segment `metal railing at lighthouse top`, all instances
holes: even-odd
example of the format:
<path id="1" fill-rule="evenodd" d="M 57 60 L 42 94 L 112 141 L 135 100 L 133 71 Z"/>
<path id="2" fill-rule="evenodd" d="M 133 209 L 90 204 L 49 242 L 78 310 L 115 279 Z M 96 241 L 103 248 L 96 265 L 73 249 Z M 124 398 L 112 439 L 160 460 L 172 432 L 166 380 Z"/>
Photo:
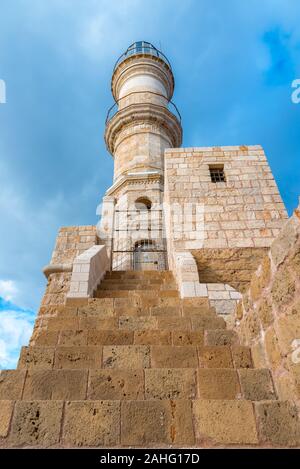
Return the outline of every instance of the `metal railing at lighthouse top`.
<path id="1" fill-rule="evenodd" d="M 159 58 L 163 60 L 170 68 L 171 70 L 171 65 L 169 61 L 165 55 L 159 50 L 149 42 L 145 41 L 137 41 L 129 46 L 125 53 L 122 54 L 117 60 L 114 67 L 113 72 L 118 66 L 118 65 L 129 57 L 133 55 L 151 55 Z"/>

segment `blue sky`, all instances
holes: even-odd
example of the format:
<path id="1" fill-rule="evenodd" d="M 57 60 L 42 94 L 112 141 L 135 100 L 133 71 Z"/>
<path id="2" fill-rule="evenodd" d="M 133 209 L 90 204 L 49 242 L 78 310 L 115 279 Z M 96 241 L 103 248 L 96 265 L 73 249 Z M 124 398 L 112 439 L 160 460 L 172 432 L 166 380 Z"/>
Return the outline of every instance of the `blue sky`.
<path id="1" fill-rule="evenodd" d="M 40 268 L 49 262 L 57 231 L 61 225 L 96 224 L 96 208 L 112 179 L 113 161 L 106 151 L 103 139 L 105 115 L 111 104 L 110 78 L 115 59 L 135 40 L 147 40 L 162 49 L 172 63 L 176 82 L 174 100 L 182 113 L 185 146 L 200 146 L 250 144 L 263 144 L 289 214 L 297 206 L 300 189 L 300 106 L 291 102 L 291 82 L 300 76 L 300 2 L 296 0 L 152 0 L 148 2 L 136 0 L 0 0 L 0 78 L 6 82 L 7 104 L 0 104 L 0 296 L 0 367 L 14 367 L 20 344 L 28 342 L 34 316 L 46 284 Z"/>

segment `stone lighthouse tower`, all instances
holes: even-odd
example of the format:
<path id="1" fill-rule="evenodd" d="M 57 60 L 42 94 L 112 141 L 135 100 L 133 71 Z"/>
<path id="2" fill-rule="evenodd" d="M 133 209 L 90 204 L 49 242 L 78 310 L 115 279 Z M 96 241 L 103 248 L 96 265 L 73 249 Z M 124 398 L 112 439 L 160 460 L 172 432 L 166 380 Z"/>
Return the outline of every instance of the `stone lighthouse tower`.
<path id="1" fill-rule="evenodd" d="M 47 284 L 29 344 L 22 348 L 16 370 L 0 371 L 0 447 L 111 448 L 157 448 L 260 447 L 300 447 L 300 423 L 298 416 L 300 397 L 299 366 L 294 362 L 300 332 L 299 297 L 300 207 L 289 220 L 264 152 L 260 145 L 221 146 L 181 148 L 182 130 L 177 108 L 171 104 L 175 79 L 167 58 L 149 42 L 133 43 L 117 61 L 112 74 L 112 92 L 115 103 L 108 113 L 105 128 L 106 145 L 114 160 L 114 181 L 103 198 L 101 219 L 98 225 L 61 227 L 50 262 L 44 269 Z"/>
<path id="2" fill-rule="evenodd" d="M 100 234 L 101 238 L 108 239 L 107 246 L 112 252 L 112 267 L 123 270 L 130 269 L 141 270 L 166 269 L 166 264 L 163 213 L 162 209 L 164 185 L 164 153 L 166 148 L 180 147 L 182 139 L 182 131 L 179 114 L 175 105 L 171 103 L 174 87 L 174 78 L 170 63 L 163 53 L 148 42 L 140 41 L 132 44 L 116 62 L 113 72 L 111 86 L 115 104 L 108 112 L 105 133 L 105 141 L 108 149 L 114 159 L 114 182 L 107 192 L 104 201 L 103 219 Z"/>

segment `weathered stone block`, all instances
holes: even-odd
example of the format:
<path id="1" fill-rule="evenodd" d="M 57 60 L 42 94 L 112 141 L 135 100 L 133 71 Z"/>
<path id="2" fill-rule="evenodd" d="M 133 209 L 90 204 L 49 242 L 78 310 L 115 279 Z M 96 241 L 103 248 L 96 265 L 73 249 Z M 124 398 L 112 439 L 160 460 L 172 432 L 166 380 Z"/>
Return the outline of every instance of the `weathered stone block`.
<path id="1" fill-rule="evenodd" d="M 190 332 L 182 331 L 173 331 L 172 333 L 173 341 L 173 345 L 183 346 L 186 345 L 194 345 L 203 346 L 204 344 L 204 331 L 202 330 L 198 330 L 196 331 L 188 331 Z"/>
<path id="2" fill-rule="evenodd" d="M 268 369 L 240 369 L 239 372 L 241 387 L 242 392 L 245 399 L 254 401 L 265 400 L 271 400 L 276 398 L 276 396 L 270 372 Z"/>
<path id="3" fill-rule="evenodd" d="M 172 333 L 166 330 L 145 330 L 143 331 L 135 331 L 134 334 L 134 344 L 139 345 L 171 345 L 172 341 L 171 334 Z"/>
<path id="4" fill-rule="evenodd" d="M 78 318 L 76 317 L 68 317 L 64 318 L 60 317 L 57 317 L 53 318 L 49 318 L 47 325 L 47 330 L 50 331 L 75 330 L 79 329 L 78 328 Z"/>
<path id="5" fill-rule="evenodd" d="M 216 346 L 233 345 L 237 344 L 239 340 L 236 332 L 231 330 L 227 330 L 221 329 L 222 330 L 215 329 L 217 330 L 206 330 L 205 333 L 205 345 L 210 346 Z"/>
<path id="6" fill-rule="evenodd" d="M 261 324 L 264 330 L 273 323 L 274 319 L 274 317 L 272 311 L 272 306 L 267 298 L 263 298 L 259 305 L 257 312 L 260 319 Z"/>
<path id="7" fill-rule="evenodd" d="M 280 366 L 282 358 L 281 357 L 281 353 L 280 348 L 278 342 L 278 337 L 272 325 L 271 327 L 269 327 L 265 334 L 265 345 L 266 355 L 268 362 L 271 367 L 272 368 L 276 368 Z"/>
<path id="8" fill-rule="evenodd" d="M 79 329 L 105 330 L 106 329 L 111 330 L 117 328 L 118 328 L 118 319 L 114 317 L 109 317 L 105 319 L 101 319 L 97 317 L 92 317 L 88 316 L 90 317 L 80 317 L 79 320 Z"/>
<path id="9" fill-rule="evenodd" d="M 55 357 L 54 368 L 78 369 L 91 368 L 99 368 L 101 365 L 102 347 L 96 346 L 72 347 L 65 347 L 61 346 L 56 349 L 55 353 Z"/>
<path id="10" fill-rule="evenodd" d="M 201 316 L 199 316 L 195 315 L 191 317 L 192 324 L 192 328 L 193 330 L 206 329 L 225 329 L 226 327 L 226 323 L 224 319 L 216 315 L 206 316 L 205 315 Z"/>
<path id="11" fill-rule="evenodd" d="M 197 350 L 195 346 L 151 346 L 151 368 L 198 368 Z"/>
<path id="12" fill-rule="evenodd" d="M 84 446 L 107 446 L 109 447 L 119 445 L 120 439 L 120 403 L 117 401 L 75 401 L 66 403 L 65 412 L 65 419 L 63 431 L 63 441 L 65 444 L 79 447 Z"/>
<path id="13" fill-rule="evenodd" d="M 158 329 L 169 330 L 190 330 L 191 328 L 191 323 L 189 318 L 179 317 L 158 317 L 157 320 L 157 327 Z"/>
<path id="14" fill-rule="evenodd" d="M 251 348 L 252 353 L 252 357 L 254 368 L 265 368 L 268 366 L 266 356 L 264 341 L 260 340 L 254 344 Z"/>
<path id="15" fill-rule="evenodd" d="M 232 368 L 233 366 L 231 355 L 230 347 L 226 346 L 214 346 L 212 347 L 208 346 L 198 347 L 199 355 L 199 359 L 200 367 L 207 368 Z"/>
<path id="16" fill-rule="evenodd" d="M 30 345 L 43 346 L 54 346 L 57 344 L 59 335 L 59 331 L 50 331 L 44 330 L 46 331 L 40 330 L 42 331 L 37 331 L 34 335 L 35 337 L 32 344 Z"/>
<path id="17" fill-rule="evenodd" d="M 155 306 L 151 308 L 151 315 L 156 316 L 164 316 L 171 317 L 169 316 L 180 317 L 181 315 L 181 310 L 180 306 L 165 306 L 163 307 L 159 306 Z"/>
<path id="18" fill-rule="evenodd" d="M 144 376 L 142 370 L 133 370 L 125 369 L 127 370 L 112 369 L 110 370 L 91 370 L 89 379 L 88 392 L 88 399 L 95 400 L 121 400 L 125 399 L 130 400 L 142 400 L 144 397 Z"/>
<path id="19" fill-rule="evenodd" d="M 255 419 L 251 401 L 227 400 L 196 400 L 193 404 L 193 408 L 196 438 L 199 444 L 205 443 L 210 445 L 227 444 L 258 444 Z"/>
<path id="20" fill-rule="evenodd" d="M 1 400 L 0 403 L 0 438 L 4 438 L 8 435 L 10 423 L 12 416 L 14 405 L 14 401 L 10 400 Z"/>
<path id="21" fill-rule="evenodd" d="M 300 339 L 300 309 L 297 311 L 295 307 L 291 313 L 291 314 L 279 317 L 274 323 L 274 331 L 278 338 L 278 344 L 280 348 L 284 353 L 288 354 L 292 349 L 291 345 L 294 339 Z M 300 301 L 297 306 L 300 307 Z"/>
<path id="22" fill-rule="evenodd" d="M 269 284 L 271 276 L 271 269 L 270 260 L 269 256 L 266 256 L 262 261 L 260 267 L 259 272 L 254 274 L 252 277 L 250 285 L 250 290 L 253 301 L 257 301 L 261 296 L 263 289 Z"/>
<path id="23" fill-rule="evenodd" d="M 295 282 L 290 273 L 283 265 L 277 272 L 274 279 L 272 288 L 271 292 L 272 298 L 277 307 L 281 307 L 286 305 L 293 299 L 295 292 Z"/>
<path id="24" fill-rule="evenodd" d="M 28 370 L 26 377 L 23 398 L 25 400 L 72 400 L 85 399 L 87 386 L 87 371 L 83 370 L 52 370 L 48 371 L 40 370 Z"/>
<path id="25" fill-rule="evenodd" d="M 196 374 L 194 369 L 178 369 L 174 368 L 172 369 L 149 369 L 145 370 L 145 399 L 192 399 L 196 397 L 197 390 L 196 385 Z"/>
<path id="26" fill-rule="evenodd" d="M 206 369 L 198 369 L 198 384 L 199 394 L 201 399 L 236 399 L 240 392 L 240 388 L 239 383 L 238 376 L 236 371 L 231 369 Z"/>
<path id="27" fill-rule="evenodd" d="M 299 446 L 300 442 L 300 427 L 297 409 L 293 404 L 287 401 L 279 401 L 275 402 L 265 402 L 257 403 L 255 407 L 258 418 L 258 423 L 260 435 L 263 441 L 275 445 L 287 447 Z"/>
<path id="28" fill-rule="evenodd" d="M 103 346 L 103 368 L 122 368 L 135 369 L 146 368 L 150 367 L 150 346 L 134 345 L 130 345 L 128 346 Z"/>
<path id="29" fill-rule="evenodd" d="M 88 333 L 88 345 L 129 345 L 133 344 L 134 335 L 133 331 L 115 330 L 90 330 Z"/>
<path id="30" fill-rule="evenodd" d="M 62 346 L 83 346 L 87 345 L 87 339 L 88 331 L 86 330 L 62 330 L 60 334 L 59 341 L 59 345 Z"/>
<path id="31" fill-rule="evenodd" d="M 11 399 L 16 400 L 21 399 L 22 393 L 25 378 L 26 370 L 0 370 L 0 400 Z"/>
<path id="32" fill-rule="evenodd" d="M 232 346 L 231 350 L 232 352 L 232 356 L 233 360 L 234 368 L 252 368 L 253 366 L 251 354 L 251 350 L 249 347 L 241 346 Z"/>
<path id="33" fill-rule="evenodd" d="M 15 407 L 9 439 L 10 444 L 13 446 L 36 446 L 47 447 L 58 444 L 60 436 L 60 430 L 62 417 L 63 403 L 62 401 L 17 401 Z"/>
<path id="34" fill-rule="evenodd" d="M 190 402 L 181 400 L 171 401 L 123 401 L 121 409 L 121 441 L 122 445 L 147 446 L 167 444 L 186 445 L 193 445 L 194 441 L 191 408 Z"/>
<path id="35" fill-rule="evenodd" d="M 18 369 L 23 368 L 29 368 L 27 369 L 35 368 L 50 369 L 53 367 L 54 357 L 54 347 L 40 347 L 36 346 L 34 347 L 22 347 L 18 364 Z"/>
<path id="36" fill-rule="evenodd" d="M 157 323 L 157 319 L 154 317 L 146 316 L 134 317 L 128 316 L 130 317 L 124 316 L 126 317 L 120 317 L 119 320 L 119 325 L 120 329 L 134 330 L 157 329 L 158 329 Z"/>

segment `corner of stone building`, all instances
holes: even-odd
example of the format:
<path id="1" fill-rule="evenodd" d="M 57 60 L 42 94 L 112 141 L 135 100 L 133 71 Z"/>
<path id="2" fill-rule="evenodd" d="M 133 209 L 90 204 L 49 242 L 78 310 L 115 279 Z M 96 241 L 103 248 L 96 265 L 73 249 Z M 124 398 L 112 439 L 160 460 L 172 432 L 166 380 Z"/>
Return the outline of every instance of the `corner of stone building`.
<path id="1" fill-rule="evenodd" d="M 47 279 L 47 285 L 40 306 L 31 339 L 31 345 L 35 339 L 35 332 L 40 329 L 46 327 L 49 318 L 60 314 L 64 310 L 67 294 L 70 288 L 73 264 L 75 258 L 91 247 L 98 244 L 102 244 L 97 235 L 96 226 L 92 225 L 87 225 L 83 226 L 73 226 L 61 227 L 56 238 L 55 245 L 51 258 L 50 263 L 44 267 L 43 271 Z"/>

